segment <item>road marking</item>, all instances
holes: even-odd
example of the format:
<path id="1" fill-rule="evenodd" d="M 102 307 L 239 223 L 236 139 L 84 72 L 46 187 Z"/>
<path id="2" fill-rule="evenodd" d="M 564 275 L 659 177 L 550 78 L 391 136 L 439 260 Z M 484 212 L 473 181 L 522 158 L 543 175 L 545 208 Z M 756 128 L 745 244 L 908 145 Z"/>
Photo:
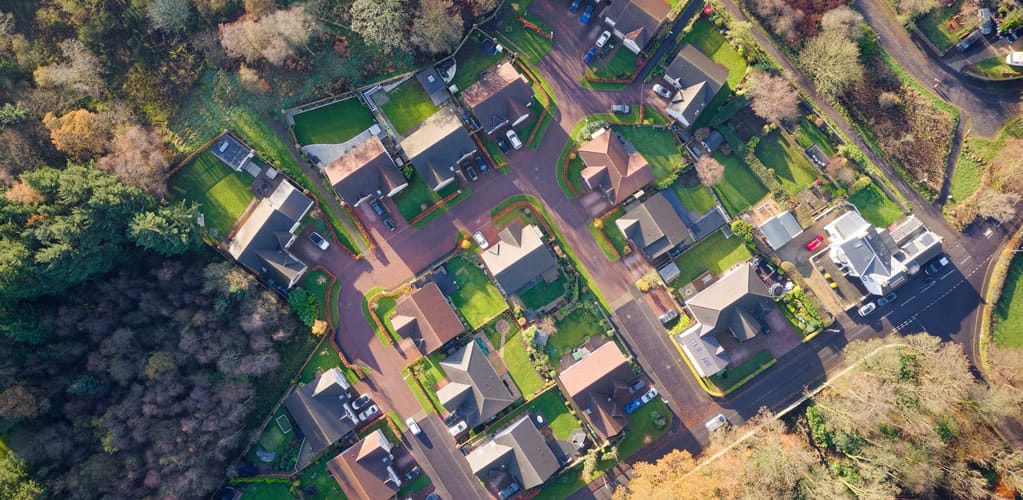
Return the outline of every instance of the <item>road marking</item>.
<path id="1" fill-rule="evenodd" d="M 932 287 L 937 283 L 933 281 L 932 282 L 921 289 L 921 292 L 923 292 Z"/>
<path id="2" fill-rule="evenodd" d="M 991 227 L 988 227 L 984 232 L 983 234 L 986 239 L 990 239 L 993 235 L 993 231 Z"/>
<path id="3" fill-rule="evenodd" d="M 904 306 L 916 298 L 918 297 L 915 295 L 914 295 L 902 303 L 900 306 Z"/>
<path id="4" fill-rule="evenodd" d="M 972 255 L 971 257 L 968 253 L 959 263 L 961 265 L 965 264 L 968 260 L 972 259 Z"/>
<path id="5" fill-rule="evenodd" d="M 884 315 L 879 318 L 882 320 L 883 320 L 893 313 L 895 311 L 890 311 Z"/>
<path id="6" fill-rule="evenodd" d="M 939 278 L 939 279 L 943 279 L 954 273 L 954 270 L 950 270 L 950 271 Z"/>

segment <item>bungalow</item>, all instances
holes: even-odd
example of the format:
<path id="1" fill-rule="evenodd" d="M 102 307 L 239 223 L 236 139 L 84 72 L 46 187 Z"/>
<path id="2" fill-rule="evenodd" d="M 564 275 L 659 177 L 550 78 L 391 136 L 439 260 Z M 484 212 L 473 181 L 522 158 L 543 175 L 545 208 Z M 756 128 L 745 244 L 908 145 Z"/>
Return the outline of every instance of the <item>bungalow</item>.
<path id="1" fill-rule="evenodd" d="M 350 385 L 337 367 L 326 371 L 311 383 L 298 387 L 285 401 L 285 407 L 303 435 L 311 451 L 315 454 L 328 448 L 354 429 L 358 418 L 346 403 L 349 398 Z"/>
<path id="2" fill-rule="evenodd" d="M 704 110 L 725 83 L 728 76 L 728 69 L 713 61 L 693 46 L 685 44 L 667 68 L 662 78 L 678 90 L 665 108 L 668 115 L 675 119 L 685 127 L 690 127 Z"/>
<path id="3" fill-rule="evenodd" d="M 303 275 L 307 268 L 303 262 L 290 253 L 290 249 L 296 238 L 295 234 L 302 219 L 313 206 L 313 200 L 283 176 L 276 179 L 277 185 L 268 197 L 262 198 L 244 221 L 228 244 L 228 253 L 241 264 L 260 275 L 273 285 L 287 289 L 293 287 Z"/>
<path id="4" fill-rule="evenodd" d="M 588 356 L 565 369 L 557 376 L 566 395 L 585 417 L 593 430 L 603 439 L 612 438 L 620 434 L 629 421 L 623 408 L 635 398 L 628 393 L 628 383 L 636 377 L 632 370 L 627 358 L 614 342 L 607 342 Z"/>
<path id="5" fill-rule="evenodd" d="M 439 363 L 450 382 L 437 390 L 437 396 L 440 403 L 445 409 L 461 418 L 470 429 L 487 422 L 518 399 L 509 388 L 504 380 L 498 376 L 495 370 L 477 342 L 471 342 Z"/>
<path id="6" fill-rule="evenodd" d="M 515 127 L 530 117 L 534 91 L 523 75 L 518 72 L 510 62 L 504 62 L 491 69 L 478 81 L 462 92 L 463 99 L 478 120 L 486 134 L 493 136 L 506 126 Z"/>
<path id="7" fill-rule="evenodd" d="M 499 241 L 481 253 L 481 258 L 505 294 L 513 294 L 542 278 L 551 281 L 557 278 L 559 268 L 557 261 L 545 243 L 542 231 L 535 225 L 523 225 L 517 220 L 499 232 Z"/>
<path id="8" fill-rule="evenodd" d="M 508 498 L 517 492 L 531 489 L 541 485 L 554 475 L 561 466 L 546 440 L 533 423 L 529 415 L 525 415 L 493 436 L 490 441 L 475 448 L 465 457 L 473 473 L 494 497 L 501 499 Z"/>
<path id="9" fill-rule="evenodd" d="M 617 0 L 608 7 L 605 13 L 605 23 L 612 27 L 614 36 L 622 40 L 623 45 L 634 53 L 638 54 L 643 51 L 664 23 L 671 8 L 665 0 Z"/>
<path id="10" fill-rule="evenodd" d="M 459 163 L 469 157 L 477 151 L 476 146 L 459 119 L 450 107 L 445 107 L 427 119 L 414 131 L 401 141 L 400 145 L 406 156 L 431 190 L 438 191 L 455 181 Z"/>
<path id="11" fill-rule="evenodd" d="M 328 470 L 349 498 L 374 499 L 393 498 L 404 483 L 405 474 L 416 467 L 415 460 L 401 442 L 392 443 L 380 427 L 326 464 Z"/>
<path id="12" fill-rule="evenodd" d="M 587 188 L 602 193 L 613 205 L 617 205 L 643 187 L 654 181 L 654 175 L 647 161 L 637 151 L 627 152 L 623 142 L 619 137 L 612 138 L 615 134 L 611 131 L 602 129 L 586 143 L 577 148 L 577 152 L 585 167 L 581 173 L 582 179 Z"/>
<path id="13" fill-rule="evenodd" d="M 696 239 L 676 209 L 663 192 L 659 192 L 640 203 L 630 206 L 624 215 L 617 220 L 616 224 L 631 244 L 651 261 L 655 260 L 682 244 L 690 245 L 695 243 Z"/>
<path id="14" fill-rule="evenodd" d="M 384 196 L 392 197 L 407 187 L 408 183 L 376 135 L 370 135 L 368 139 L 353 148 L 331 163 L 324 169 L 324 173 L 334 190 L 343 201 L 353 207 L 357 207 L 371 198 Z"/>
<path id="15" fill-rule="evenodd" d="M 424 354 L 434 351 L 463 332 L 464 326 L 446 299 L 436 283 L 431 282 L 403 298 L 396 304 L 391 322 L 395 331 L 400 337 L 414 339 Z"/>

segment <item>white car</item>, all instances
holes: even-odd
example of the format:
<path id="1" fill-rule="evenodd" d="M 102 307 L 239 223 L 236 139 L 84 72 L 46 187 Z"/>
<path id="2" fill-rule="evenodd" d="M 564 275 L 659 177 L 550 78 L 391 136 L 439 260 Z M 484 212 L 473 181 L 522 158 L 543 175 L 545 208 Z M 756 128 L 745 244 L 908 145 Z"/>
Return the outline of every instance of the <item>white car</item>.
<path id="1" fill-rule="evenodd" d="M 651 387 L 648 391 L 641 396 L 641 400 L 644 405 L 654 399 L 659 394 L 656 388 Z"/>
<path id="2" fill-rule="evenodd" d="M 660 96 L 666 99 L 670 99 L 672 94 L 668 89 L 664 87 L 659 84 L 654 84 L 653 91 Z"/>
<path id="3" fill-rule="evenodd" d="M 1014 67 L 1023 68 L 1023 51 L 1014 51 L 1006 56 L 1005 63 L 1010 66 Z"/>
<path id="4" fill-rule="evenodd" d="M 598 47 L 603 47 L 609 40 L 612 34 L 608 31 L 603 31 L 594 44 Z"/>
<path id="5" fill-rule="evenodd" d="M 723 414 L 719 414 L 714 417 L 705 423 L 705 427 L 711 432 L 712 432 L 723 426 L 728 423 L 727 418 Z"/>
<path id="6" fill-rule="evenodd" d="M 858 313 L 860 317 L 865 317 L 872 313 L 877 307 L 877 306 L 873 301 L 864 305 L 858 309 Z"/>
<path id="7" fill-rule="evenodd" d="M 322 250 L 327 250 L 329 247 L 329 242 L 319 234 L 316 232 L 310 232 L 310 240 L 318 247 Z"/>
<path id="8" fill-rule="evenodd" d="M 473 233 L 473 237 L 475 241 L 482 250 L 486 250 L 489 246 L 487 239 L 484 236 L 481 231 L 477 231 Z"/>
<path id="9" fill-rule="evenodd" d="M 463 419 L 453 426 L 449 427 L 449 432 L 452 436 L 456 436 L 464 432 L 467 428 L 467 424 Z"/>
<path id="10" fill-rule="evenodd" d="M 522 148 L 523 146 L 522 142 L 515 132 L 515 131 L 511 129 L 507 131 L 506 135 L 513 148 L 517 150 Z"/>
<path id="11" fill-rule="evenodd" d="M 406 425 L 411 432 L 416 436 L 420 435 L 422 431 L 413 417 L 409 417 L 406 421 Z"/>
<path id="12" fill-rule="evenodd" d="M 379 413 L 379 409 L 376 405 L 372 405 L 358 415 L 360 421 L 365 421 L 371 417 Z"/>

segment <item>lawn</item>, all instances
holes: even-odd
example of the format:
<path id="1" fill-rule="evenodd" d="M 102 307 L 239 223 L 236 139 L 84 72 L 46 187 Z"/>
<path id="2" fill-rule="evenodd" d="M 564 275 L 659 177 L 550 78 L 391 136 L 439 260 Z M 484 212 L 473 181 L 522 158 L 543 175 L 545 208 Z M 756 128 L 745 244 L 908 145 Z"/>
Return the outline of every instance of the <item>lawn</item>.
<path id="1" fill-rule="evenodd" d="M 575 429 L 580 428 L 578 420 L 570 413 L 565 401 L 559 390 L 552 387 L 525 405 L 528 411 L 542 414 L 545 423 L 549 426 L 556 440 L 567 440 Z"/>
<path id="2" fill-rule="evenodd" d="M 327 306 L 326 301 L 330 300 L 327 296 L 327 288 L 330 284 L 330 278 L 323 270 L 317 269 L 306 275 L 300 283 L 300 287 L 311 293 L 316 298 L 318 313 L 318 319 L 322 320 L 326 320 Z M 336 309 L 337 305 L 335 304 L 331 311 L 333 313 Z M 336 296 L 332 291 L 331 295 Z M 338 319 L 334 316 L 335 321 Z"/>
<path id="3" fill-rule="evenodd" d="M 796 140 L 802 148 L 808 148 L 815 144 L 829 157 L 835 153 L 835 148 L 833 144 L 822 130 L 806 118 L 802 117 L 799 122 Z"/>
<path id="4" fill-rule="evenodd" d="M 768 168 L 773 169 L 775 175 L 781 183 L 786 192 L 794 195 L 806 188 L 817 178 L 818 171 L 811 163 L 801 148 L 780 131 L 776 130 L 759 141 L 755 150 L 755 154 Z"/>
<path id="5" fill-rule="evenodd" d="M 566 278 L 562 273 L 556 280 L 550 283 L 542 281 L 529 288 L 522 291 L 517 294 L 520 298 L 527 309 L 539 309 L 549 304 L 560 297 L 565 293 Z"/>
<path id="6" fill-rule="evenodd" d="M 344 500 L 346 497 L 339 484 L 328 472 L 326 468 L 327 463 L 335 458 L 335 454 L 328 454 L 304 469 L 303 469 L 298 479 L 305 500 Z M 315 494 L 310 495 L 306 494 L 304 490 L 311 486 L 315 488 Z"/>
<path id="7" fill-rule="evenodd" d="M 456 66 L 456 73 L 452 82 L 458 89 L 463 90 L 479 80 L 482 73 L 501 60 L 503 56 L 497 56 L 484 52 L 481 48 L 480 43 L 483 38 L 479 31 L 474 31 L 472 39 L 464 44 L 455 56 Z"/>
<path id="8" fill-rule="evenodd" d="M 747 377 L 753 374 L 766 365 L 772 364 L 776 360 L 766 348 L 754 355 L 738 366 L 733 368 L 729 368 L 706 379 L 713 385 L 725 393 L 733 389 Z"/>
<path id="9" fill-rule="evenodd" d="M 385 296 L 381 295 L 376 301 L 375 305 L 374 312 L 385 328 L 385 334 L 393 341 L 399 340 L 397 335 L 394 330 L 390 317 L 396 306 L 398 297 L 392 296 Z"/>
<path id="10" fill-rule="evenodd" d="M 566 354 L 592 336 L 602 334 L 606 330 L 602 324 L 602 318 L 588 307 L 578 307 L 564 318 L 556 322 L 556 333 L 550 336 L 547 346 L 547 351 L 552 354 L 552 360 Z"/>
<path id="11" fill-rule="evenodd" d="M 880 227 L 886 227 L 895 221 L 903 215 L 902 210 L 882 192 L 878 186 L 872 184 L 854 195 L 850 196 L 848 201 L 857 207 L 864 218 L 873 225 Z"/>
<path id="12" fill-rule="evenodd" d="M 551 33 L 552 30 L 539 20 L 528 13 L 528 8 L 532 0 L 510 0 L 504 4 L 497 16 L 490 22 L 485 25 L 486 30 L 499 37 L 501 42 L 506 44 L 519 53 L 529 64 L 536 65 L 552 48 L 552 40 L 524 26 L 518 17 L 523 17 L 546 33 Z"/>
<path id="13" fill-rule="evenodd" d="M 605 56 L 600 59 L 597 64 L 592 64 L 587 71 L 587 75 L 598 78 L 628 80 L 637 70 L 637 56 L 619 43 L 610 57 Z"/>
<path id="14" fill-rule="evenodd" d="M 436 385 L 441 381 L 447 378 L 445 373 L 439 363 L 445 356 L 442 352 L 438 351 L 418 361 L 412 365 L 412 376 L 416 376 L 425 390 L 427 396 L 437 408 L 443 408 L 438 399 L 436 393 Z"/>
<path id="15" fill-rule="evenodd" d="M 984 60 L 965 67 L 963 71 L 975 73 L 986 78 L 1000 79 L 1019 76 L 1021 71 L 1005 63 L 1005 56 L 1003 55 Z"/>
<path id="16" fill-rule="evenodd" d="M 656 182 L 671 175 L 683 162 L 681 150 L 676 141 L 674 133 L 665 128 L 641 127 L 616 127 L 615 129 L 622 137 L 633 145 L 636 149 L 651 166 Z"/>
<path id="17" fill-rule="evenodd" d="M 735 89 L 746 73 L 747 67 L 745 60 L 727 41 L 714 25 L 703 16 L 695 22 L 687 35 L 683 38 L 682 42 L 690 44 L 694 46 L 714 61 L 720 63 L 728 69 L 729 73 L 726 86 L 731 90 Z"/>
<path id="18" fill-rule="evenodd" d="M 401 215 L 406 221 L 411 220 L 444 197 L 454 192 L 458 187 L 457 181 L 450 184 L 438 192 L 431 189 L 418 173 L 413 173 L 412 178 L 408 180 L 408 186 L 392 198 L 396 204 Z"/>
<path id="19" fill-rule="evenodd" d="M 244 483 L 244 488 L 242 496 L 242 500 L 274 500 L 291 499 L 295 497 L 290 490 L 290 482 L 286 479 L 281 479 L 278 481 L 266 483 L 262 482 L 258 482 Z M 241 483 L 234 483 L 237 486 Z"/>
<path id="20" fill-rule="evenodd" d="M 616 221 L 620 219 L 625 213 L 624 209 L 617 208 L 614 213 L 604 219 L 604 224 L 601 230 L 621 256 L 628 247 L 628 242 L 625 236 L 617 226 Z"/>
<path id="21" fill-rule="evenodd" d="M 527 336 L 520 332 L 506 338 L 502 353 L 502 357 L 509 371 L 509 374 L 525 398 L 528 399 L 545 385 L 544 380 L 537 374 L 530 361 L 524 345 L 524 340 Z M 495 343 L 491 339 L 491 343 L 496 350 L 500 348 L 499 342 Z"/>
<path id="22" fill-rule="evenodd" d="M 450 295 L 451 301 L 466 320 L 472 330 L 476 330 L 509 308 L 504 298 L 485 273 L 467 259 L 462 257 L 456 257 L 446 264 L 447 270 L 458 284 L 459 289 Z"/>
<path id="23" fill-rule="evenodd" d="M 944 52 L 957 43 L 959 39 L 969 31 L 967 27 L 959 25 L 954 30 L 948 26 L 949 20 L 962 9 L 963 0 L 956 0 L 951 7 L 946 7 L 941 2 L 928 13 L 916 20 L 916 25 L 924 34 L 940 51 Z M 969 15 L 976 15 L 971 11 Z"/>
<path id="24" fill-rule="evenodd" d="M 299 383 L 310 383 L 320 374 L 332 368 L 336 367 L 340 369 L 348 381 L 353 384 L 359 381 L 356 374 L 346 367 L 342 362 L 338 353 L 329 341 L 323 341 L 316 352 L 303 369 L 299 376 Z"/>
<path id="25" fill-rule="evenodd" d="M 351 139 L 374 124 L 373 114 L 358 98 L 354 97 L 295 115 L 294 116 L 294 133 L 299 143 L 303 145 L 316 144 L 333 144 L 342 143 Z"/>
<path id="26" fill-rule="evenodd" d="M 415 78 L 411 78 L 386 94 L 389 102 L 380 107 L 399 134 L 404 134 L 418 125 L 437 111 L 438 107 L 433 104 L 429 97 Z"/>
<path id="27" fill-rule="evenodd" d="M 1003 289 L 995 310 L 992 330 L 995 343 L 1002 347 L 1023 348 L 1023 258 L 1014 258 L 1004 284 Z"/>
<path id="28" fill-rule="evenodd" d="M 174 196 L 198 203 L 207 228 L 211 235 L 218 238 L 224 238 L 228 236 L 238 219 L 253 198 L 250 186 L 253 179 L 249 174 L 233 171 L 208 151 L 204 151 L 191 162 L 183 167 L 168 180 L 169 191 Z"/>
<path id="29" fill-rule="evenodd" d="M 648 444 L 659 438 L 670 426 L 673 416 L 663 401 L 659 397 L 654 399 L 631 414 L 629 426 L 626 428 L 624 437 L 617 444 L 620 458 L 624 459 L 632 455 Z M 655 413 L 665 418 L 664 425 L 658 426 L 653 419 Z"/>
<path id="30" fill-rule="evenodd" d="M 708 270 L 716 276 L 738 263 L 750 259 L 753 255 L 738 236 L 726 238 L 723 232 L 718 231 L 703 240 L 680 255 L 675 261 L 680 271 L 680 276 L 674 283 L 680 286 L 690 282 Z"/>
<path id="31" fill-rule="evenodd" d="M 760 200 L 767 194 L 767 190 L 753 174 L 745 163 L 734 155 L 730 156 L 723 155 L 719 152 L 714 154 L 714 158 L 718 160 L 725 168 L 724 179 L 713 188 L 725 209 L 730 215 L 735 216 L 747 209 Z"/>
<path id="32" fill-rule="evenodd" d="M 678 196 L 684 207 L 688 210 L 698 214 L 702 214 L 714 207 L 717 203 L 709 189 L 705 186 L 699 183 L 695 176 L 691 178 L 697 182 L 692 186 L 687 186 L 686 177 L 682 177 L 672 185 L 672 189 Z"/>

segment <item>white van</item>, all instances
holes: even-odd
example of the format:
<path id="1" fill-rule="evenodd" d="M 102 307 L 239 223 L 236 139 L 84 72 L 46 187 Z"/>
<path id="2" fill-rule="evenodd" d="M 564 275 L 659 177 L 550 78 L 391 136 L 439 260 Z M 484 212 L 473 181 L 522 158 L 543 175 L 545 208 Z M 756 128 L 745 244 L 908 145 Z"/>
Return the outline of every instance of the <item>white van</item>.
<path id="1" fill-rule="evenodd" d="M 713 432 L 728 423 L 727 418 L 722 414 L 718 414 L 718 415 L 707 421 L 705 425 L 709 432 Z"/>

